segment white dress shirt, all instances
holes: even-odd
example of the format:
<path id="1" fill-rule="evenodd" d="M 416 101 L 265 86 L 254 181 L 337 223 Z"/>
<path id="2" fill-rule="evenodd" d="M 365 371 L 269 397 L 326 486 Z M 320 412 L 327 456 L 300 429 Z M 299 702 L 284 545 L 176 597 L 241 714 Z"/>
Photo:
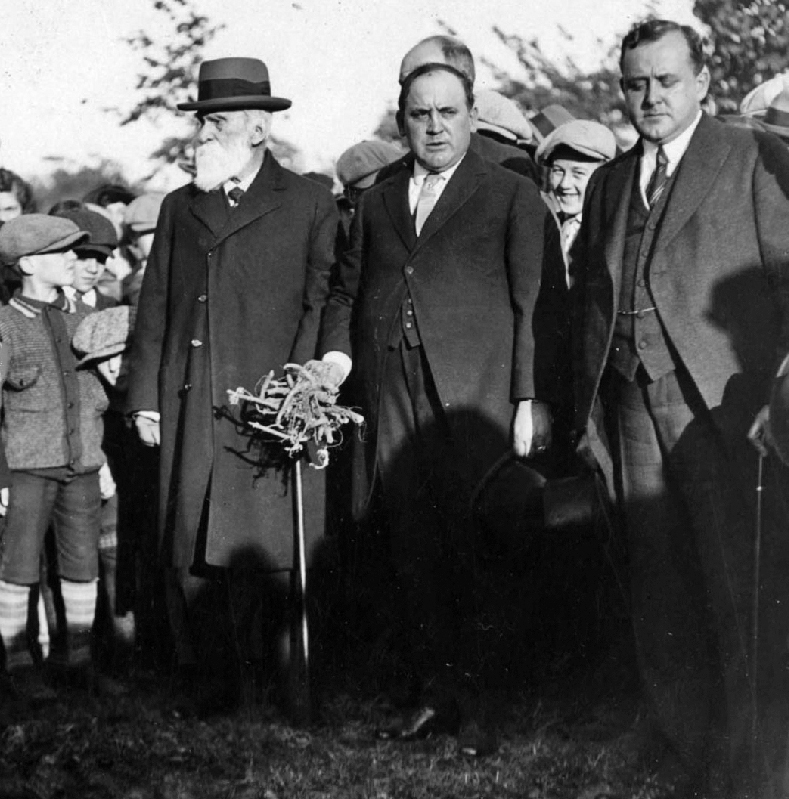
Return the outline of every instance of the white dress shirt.
<path id="1" fill-rule="evenodd" d="M 441 179 L 435 187 L 436 203 L 445 189 L 448 182 L 457 169 L 463 159 L 461 158 L 457 163 L 445 171 L 438 173 L 432 173 L 416 161 L 414 165 L 414 171 L 409 181 L 408 192 L 408 198 L 410 211 L 413 216 L 415 212 L 417 204 L 425 179 L 428 174 L 437 174 Z"/>

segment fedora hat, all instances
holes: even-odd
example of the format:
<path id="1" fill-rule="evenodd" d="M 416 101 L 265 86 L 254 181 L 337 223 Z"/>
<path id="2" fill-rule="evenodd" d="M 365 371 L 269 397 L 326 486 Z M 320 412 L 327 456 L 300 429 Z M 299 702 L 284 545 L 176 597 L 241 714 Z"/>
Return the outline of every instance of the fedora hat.
<path id="1" fill-rule="evenodd" d="M 178 104 L 178 110 L 208 112 L 259 109 L 270 111 L 285 110 L 291 106 L 291 101 L 284 98 L 272 97 L 267 67 L 264 62 L 258 59 L 242 57 L 228 57 L 203 62 L 200 67 L 198 79 L 198 100 Z"/>
<path id="2" fill-rule="evenodd" d="M 785 87 L 771 102 L 760 121 L 765 129 L 779 136 L 784 139 L 789 139 L 789 88 Z"/>

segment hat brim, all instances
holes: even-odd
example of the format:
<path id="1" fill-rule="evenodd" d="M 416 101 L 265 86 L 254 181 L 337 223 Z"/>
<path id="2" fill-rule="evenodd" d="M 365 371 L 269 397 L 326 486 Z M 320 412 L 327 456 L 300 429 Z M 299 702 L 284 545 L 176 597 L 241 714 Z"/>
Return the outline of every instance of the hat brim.
<path id="1" fill-rule="evenodd" d="M 78 361 L 77 366 L 80 367 L 87 364 L 98 361 L 105 360 L 116 355 L 123 353 L 129 346 L 126 342 L 121 344 L 108 346 L 94 352 L 87 354 Z"/>
<path id="2" fill-rule="evenodd" d="M 44 254 L 69 250 L 74 249 L 76 245 L 82 242 L 86 242 L 89 238 L 89 232 L 79 230 L 61 239 L 48 245 L 44 248 L 28 254 Z"/>
<path id="3" fill-rule="evenodd" d="M 187 111 L 220 111 L 251 110 L 255 109 L 271 111 L 279 111 L 289 109 L 292 104 L 291 100 L 283 98 L 256 95 L 222 98 L 215 98 L 207 100 L 182 103 L 177 105 L 178 110 Z"/>
<path id="4" fill-rule="evenodd" d="M 115 248 L 105 245 L 86 242 L 86 243 L 77 245 L 74 249 L 79 256 L 82 253 L 97 254 L 108 258 L 112 253 Z"/>

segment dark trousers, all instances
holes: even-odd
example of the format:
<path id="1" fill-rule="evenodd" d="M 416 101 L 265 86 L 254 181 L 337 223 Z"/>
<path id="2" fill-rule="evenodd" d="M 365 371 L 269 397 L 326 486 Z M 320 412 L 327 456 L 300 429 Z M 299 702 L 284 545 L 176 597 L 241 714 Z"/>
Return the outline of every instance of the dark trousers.
<path id="1" fill-rule="evenodd" d="M 727 772 L 736 786 L 748 784 L 752 706 L 749 666 L 754 535 L 753 520 L 746 498 L 746 487 L 756 486 L 756 460 L 743 436 L 741 443 L 725 441 L 687 373 L 675 371 L 651 383 L 641 368 L 632 383 L 617 376 L 612 377 L 612 399 L 615 404 L 622 463 L 623 493 L 631 571 L 632 614 L 643 686 L 659 727 L 690 771 Z"/>
<path id="2" fill-rule="evenodd" d="M 9 495 L 9 505 L 0 550 L 0 579 L 18 585 L 34 585 L 39 581 L 40 559 L 46 533 L 51 524 L 54 531 L 57 560 L 57 572 L 60 577 L 75 582 L 88 582 L 98 578 L 98 541 L 100 529 L 101 502 L 98 472 L 75 474 L 64 468 L 36 472 L 12 471 Z"/>
<path id="3" fill-rule="evenodd" d="M 475 619 L 479 599 L 474 537 L 470 505 L 473 486 L 463 472 L 460 457 L 421 346 L 411 348 L 405 342 L 389 352 L 383 377 L 378 434 L 378 460 L 384 508 L 390 532 L 392 562 L 395 570 L 409 658 L 423 689 L 441 699 L 467 688 L 472 691 L 478 670 Z"/>

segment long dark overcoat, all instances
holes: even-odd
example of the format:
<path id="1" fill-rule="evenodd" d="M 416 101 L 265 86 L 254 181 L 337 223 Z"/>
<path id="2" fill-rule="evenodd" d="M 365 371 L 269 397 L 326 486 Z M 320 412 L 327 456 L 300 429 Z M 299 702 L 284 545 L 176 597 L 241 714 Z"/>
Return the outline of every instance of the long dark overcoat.
<path id="1" fill-rule="evenodd" d="M 142 287 L 132 350 L 128 410 L 151 410 L 161 412 L 160 518 L 164 561 L 176 567 L 193 564 L 201 515 L 205 514 L 205 561 L 212 566 L 253 565 L 274 569 L 291 567 L 293 551 L 293 496 L 288 484 L 288 467 L 269 466 L 261 476 L 256 454 L 247 452 L 249 441 L 229 412 L 227 390 L 242 387 L 253 389 L 260 377 L 273 369 L 279 375 L 285 362 L 304 362 L 314 356 L 321 313 L 327 295 L 337 224 L 336 208 L 329 191 L 282 168 L 268 153 L 262 168 L 236 208 L 230 209 L 222 191 L 202 192 L 190 184 L 165 197 Z M 322 532 L 324 493 L 322 475 L 305 468 L 308 527 L 313 537 Z"/>
<path id="2" fill-rule="evenodd" d="M 743 438 L 756 411 L 767 400 L 769 380 L 789 344 L 789 223 L 786 212 L 789 189 L 789 151 L 775 136 L 727 125 L 704 115 L 678 168 L 672 193 L 653 245 L 649 278 L 654 303 L 669 338 L 724 435 Z M 639 145 L 596 171 L 587 190 L 582 225 L 573 255 L 580 266 L 574 288 L 574 368 L 576 395 L 575 424 L 579 431 L 590 430 L 597 460 L 610 467 L 610 455 L 598 434 L 602 427 L 598 393 L 614 331 L 620 288 L 628 207 L 641 152 Z"/>
<path id="3" fill-rule="evenodd" d="M 368 424 L 365 466 L 357 471 L 356 512 L 364 511 L 375 476 L 379 438 L 377 426 L 379 404 L 387 401 L 387 388 L 382 379 L 385 361 L 394 351 L 388 346 L 393 327 L 400 323 L 400 311 L 406 292 L 410 291 L 422 345 L 453 435 L 461 468 L 469 484 L 475 486 L 508 447 L 515 400 L 527 398 L 551 399 L 547 385 L 539 385 L 537 361 L 550 364 L 556 339 L 543 327 L 540 346 L 535 346 L 534 314 L 544 269 L 563 269 L 555 226 L 534 183 L 469 151 L 447 185 L 417 239 L 408 201 L 408 184 L 413 168 L 400 170 L 365 193 L 353 223 L 351 246 L 340 263 L 339 279 L 326 308 L 321 349 L 351 353 Z"/>

